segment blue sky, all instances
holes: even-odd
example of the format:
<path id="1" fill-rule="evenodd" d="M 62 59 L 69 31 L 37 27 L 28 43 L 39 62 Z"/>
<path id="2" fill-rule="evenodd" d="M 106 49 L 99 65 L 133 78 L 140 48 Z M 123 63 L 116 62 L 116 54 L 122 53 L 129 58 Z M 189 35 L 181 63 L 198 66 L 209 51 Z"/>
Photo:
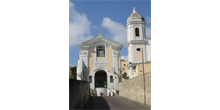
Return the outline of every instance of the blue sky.
<path id="1" fill-rule="evenodd" d="M 78 45 L 85 41 L 98 36 L 99 31 L 101 28 L 103 36 L 118 42 L 122 45 L 123 45 L 121 52 L 122 59 L 127 60 L 127 49 L 125 45 L 126 43 L 127 38 L 126 25 L 127 18 L 131 15 L 132 12 L 134 7 L 135 7 L 138 13 L 144 17 L 146 22 L 147 22 L 146 28 L 146 32 L 147 38 L 151 38 L 151 1 L 148 0 L 144 1 L 86 1 L 70 0 L 69 5 L 69 64 L 72 66 L 77 66 L 77 62 L 79 57 L 79 52 Z"/>

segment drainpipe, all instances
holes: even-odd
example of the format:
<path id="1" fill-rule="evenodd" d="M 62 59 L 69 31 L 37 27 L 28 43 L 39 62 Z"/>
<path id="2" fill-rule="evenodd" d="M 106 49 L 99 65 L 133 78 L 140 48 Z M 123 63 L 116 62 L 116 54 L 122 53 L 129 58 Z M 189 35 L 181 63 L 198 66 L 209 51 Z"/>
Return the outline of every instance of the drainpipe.
<path id="1" fill-rule="evenodd" d="M 142 62 L 143 70 L 143 74 L 144 86 L 144 105 L 146 105 L 146 100 L 145 87 L 145 77 L 144 70 L 144 66 L 143 53 L 143 46 L 142 48 Z"/>

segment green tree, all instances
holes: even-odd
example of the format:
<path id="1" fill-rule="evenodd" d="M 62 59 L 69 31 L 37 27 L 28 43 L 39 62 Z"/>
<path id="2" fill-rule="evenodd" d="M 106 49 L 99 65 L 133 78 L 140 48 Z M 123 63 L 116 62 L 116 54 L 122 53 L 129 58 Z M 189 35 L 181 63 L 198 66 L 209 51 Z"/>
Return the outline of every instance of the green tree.
<path id="1" fill-rule="evenodd" d="M 73 67 L 71 67 L 71 71 L 72 75 L 74 78 L 75 79 L 76 79 L 77 67 L 75 66 Z"/>

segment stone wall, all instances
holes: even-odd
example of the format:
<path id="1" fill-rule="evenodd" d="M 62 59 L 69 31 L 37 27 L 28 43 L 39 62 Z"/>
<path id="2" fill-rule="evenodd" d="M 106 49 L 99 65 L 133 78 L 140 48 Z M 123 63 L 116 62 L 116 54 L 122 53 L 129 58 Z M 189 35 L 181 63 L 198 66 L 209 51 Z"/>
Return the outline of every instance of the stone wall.
<path id="1" fill-rule="evenodd" d="M 89 98 L 89 82 L 85 81 L 81 81 L 72 79 L 69 79 L 69 109 L 80 109 L 84 107 Z"/>
<path id="2" fill-rule="evenodd" d="M 144 104 L 144 89 L 143 78 L 143 74 L 140 75 L 135 77 L 128 80 L 122 81 L 124 82 L 119 83 L 119 96 L 121 96 L 137 102 L 139 102 L 143 104 Z M 145 73 L 145 85 L 146 101 L 146 105 L 151 106 L 151 73 Z"/>

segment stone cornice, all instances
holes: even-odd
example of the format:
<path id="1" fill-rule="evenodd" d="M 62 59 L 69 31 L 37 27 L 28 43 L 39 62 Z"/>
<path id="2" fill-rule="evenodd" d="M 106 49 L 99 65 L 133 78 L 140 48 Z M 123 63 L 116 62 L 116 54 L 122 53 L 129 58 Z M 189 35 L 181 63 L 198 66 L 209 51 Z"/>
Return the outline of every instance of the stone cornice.
<path id="1" fill-rule="evenodd" d="M 123 45 L 119 45 L 121 46 L 111 46 L 113 49 L 120 50 L 122 49 Z"/>
<path id="2" fill-rule="evenodd" d="M 126 23 L 126 25 L 137 24 L 142 24 L 146 25 L 148 23 L 144 21 L 133 20 L 131 21 Z"/>
<path id="3" fill-rule="evenodd" d="M 131 40 L 126 43 L 126 47 L 128 48 L 129 44 L 144 44 L 148 42 L 148 39 L 143 39 L 145 40 Z"/>
<path id="4" fill-rule="evenodd" d="M 135 20 L 128 22 L 126 24 L 126 30 L 128 26 L 128 25 L 132 25 L 133 23 L 133 25 L 136 24 L 144 24 L 144 26 L 148 23 L 141 21 L 133 21 Z"/>
<path id="5" fill-rule="evenodd" d="M 86 50 L 90 48 L 90 45 L 80 45 L 77 47 L 81 50 L 87 49 Z"/>

